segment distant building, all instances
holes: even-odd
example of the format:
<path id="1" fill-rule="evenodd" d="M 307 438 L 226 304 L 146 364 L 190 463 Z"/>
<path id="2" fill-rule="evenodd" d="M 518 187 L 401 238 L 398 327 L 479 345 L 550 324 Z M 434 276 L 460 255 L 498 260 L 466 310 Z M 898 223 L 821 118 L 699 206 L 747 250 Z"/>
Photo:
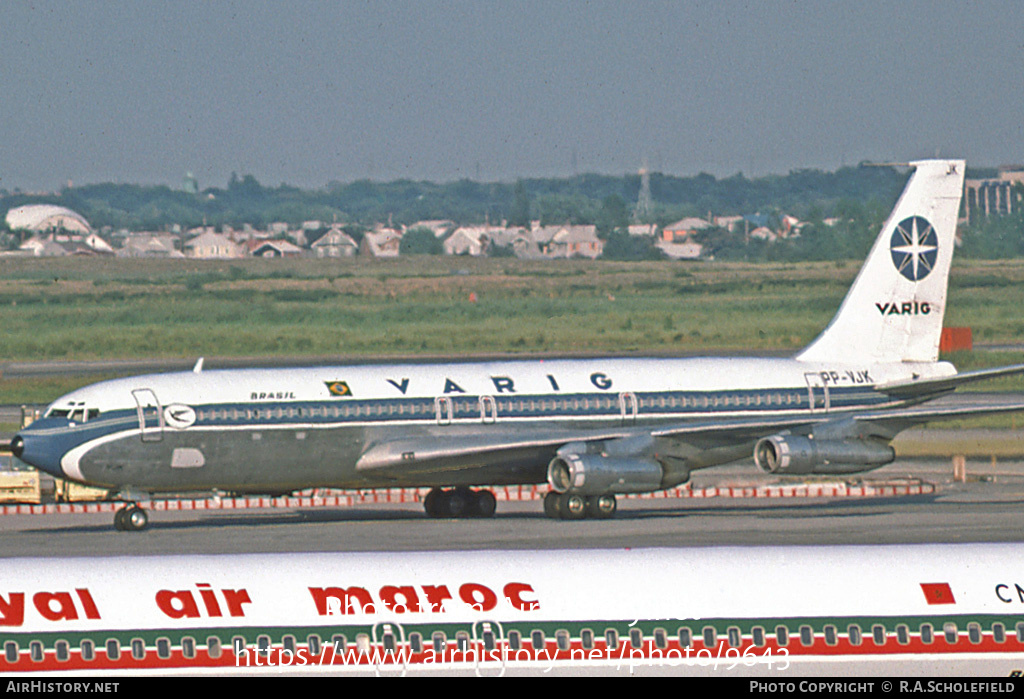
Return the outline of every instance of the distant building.
<path id="1" fill-rule="evenodd" d="M 627 231 L 630 236 L 645 237 L 654 237 L 657 233 L 657 224 L 632 224 L 627 226 Z"/>
<path id="2" fill-rule="evenodd" d="M 291 257 L 300 257 L 302 254 L 302 249 L 289 241 L 281 239 L 270 239 L 266 240 L 255 240 L 249 241 L 250 254 L 254 257 L 270 258 Z"/>
<path id="3" fill-rule="evenodd" d="M 377 258 L 399 257 L 400 251 L 401 235 L 394 229 L 383 228 L 377 231 L 365 233 L 360 248 L 361 254 Z"/>
<path id="4" fill-rule="evenodd" d="M 477 226 L 462 226 L 455 229 L 444 241 L 443 245 L 445 254 L 450 255 L 458 255 L 481 256 L 485 254 L 492 240 L 496 237 L 502 235 L 503 228 L 484 225 Z"/>
<path id="5" fill-rule="evenodd" d="M 964 185 L 964 221 L 969 225 L 980 217 L 986 217 L 994 215 L 1009 215 L 1024 205 L 1024 166 L 1005 166 L 1000 168 L 996 179 L 966 179 Z"/>
<path id="6" fill-rule="evenodd" d="M 243 257 L 247 254 L 245 248 L 224 235 L 211 232 L 204 232 L 185 243 L 185 252 L 188 257 L 199 259 L 230 259 Z"/>
<path id="7" fill-rule="evenodd" d="M 168 258 L 182 258 L 186 256 L 175 245 L 177 237 L 171 234 L 163 233 L 138 233 L 130 235 L 126 238 L 122 247 L 116 251 L 117 257 L 145 257 Z"/>
<path id="8" fill-rule="evenodd" d="M 19 250 L 36 257 L 55 257 L 68 255 L 69 253 L 61 244 L 52 240 L 52 238 L 40 236 L 34 236 L 19 246 Z"/>
<path id="9" fill-rule="evenodd" d="M 792 236 L 798 236 L 805 223 L 793 216 L 788 214 L 782 216 L 780 220 L 779 237 L 786 238 Z"/>
<path id="10" fill-rule="evenodd" d="M 546 255 L 553 257 L 584 257 L 595 259 L 601 255 L 604 243 L 596 234 L 596 225 L 568 225 L 560 228 L 551 239 L 547 246 Z"/>
<path id="11" fill-rule="evenodd" d="M 65 231 L 70 233 L 87 234 L 92 230 L 88 222 L 79 214 L 67 208 L 54 205 L 26 205 L 10 209 L 7 213 L 5 221 L 8 227 L 13 231 L 27 231 L 38 233 Z"/>
<path id="12" fill-rule="evenodd" d="M 688 217 L 667 226 L 663 227 L 661 240 L 668 243 L 677 242 L 689 242 L 697 232 L 712 226 L 707 220 L 694 217 Z"/>
<path id="13" fill-rule="evenodd" d="M 112 255 L 116 253 L 114 249 L 103 237 L 96 233 L 91 233 L 84 238 L 83 241 L 88 247 L 102 254 Z"/>
<path id="14" fill-rule="evenodd" d="M 715 216 L 713 219 L 715 226 L 733 232 L 736 228 L 738 226 L 742 225 L 744 220 L 743 216 L 737 215 L 730 215 L 728 216 Z"/>
<path id="15" fill-rule="evenodd" d="M 537 259 L 543 257 L 531 230 L 513 226 L 492 232 L 488 254 L 490 255 L 495 247 L 510 248 L 518 259 Z"/>
<path id="16" fill-rule="evenodd" d="M 331 228 L 311 245 L 311 249 L 314 255 L 319 258 L 334 258 L 351 257 L 355 255 L 358 247 L 352 238 L 339 228 Z"/>
<path id="17" fill-rule="evenodd" d="M 539 224 L 531 226 L 530 234 L 534 243 L 542 256 L 547 256 L 550 244 L 554 236 L 561 228 L 560 226 L 541 226 Z"/>

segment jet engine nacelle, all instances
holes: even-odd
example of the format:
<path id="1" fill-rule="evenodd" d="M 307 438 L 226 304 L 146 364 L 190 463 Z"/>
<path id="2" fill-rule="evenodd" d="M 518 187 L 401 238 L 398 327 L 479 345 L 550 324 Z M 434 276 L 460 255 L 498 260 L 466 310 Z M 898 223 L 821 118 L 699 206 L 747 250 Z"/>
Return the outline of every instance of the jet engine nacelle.
<path id="1" fill-rule="evenodd" d="M 651 459 L 603 456 L 598 454 L 567 453 L 558 455 L 549 463 L 547 481 L 556 493 L 571 493 L 583 495 L 599 495 L 611 493 L 629 493 L 654 491 L 662 488 L 663 470 L 659 463 Z"/>
<path id="2" fill-rule="evenodd" d="M 855 473 L 873 469 L 896 460 L 894 449 L 888 445 L 866 440 L 816 440 L 805 436 L 789 435 L 776 435 L 758 440 L 754 450 L 754 462 L 763 472 L 783 474 L 836 474 Z"/>

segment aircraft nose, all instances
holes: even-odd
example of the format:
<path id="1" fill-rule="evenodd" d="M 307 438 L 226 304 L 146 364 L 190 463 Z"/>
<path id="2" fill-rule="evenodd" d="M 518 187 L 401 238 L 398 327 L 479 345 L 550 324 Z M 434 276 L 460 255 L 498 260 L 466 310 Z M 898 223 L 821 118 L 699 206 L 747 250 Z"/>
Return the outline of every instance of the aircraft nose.
<path id="1" fill-rule="evenodd" d="M 13 438 L 10 445 L 11 453 L 17 458 L 29 465 L 55 476 L 62 478 L 66 477 L 61 468 L 61 460 L 62 452 L 52 439 L 48 439 L 44 436 L 20 433 Z"/>

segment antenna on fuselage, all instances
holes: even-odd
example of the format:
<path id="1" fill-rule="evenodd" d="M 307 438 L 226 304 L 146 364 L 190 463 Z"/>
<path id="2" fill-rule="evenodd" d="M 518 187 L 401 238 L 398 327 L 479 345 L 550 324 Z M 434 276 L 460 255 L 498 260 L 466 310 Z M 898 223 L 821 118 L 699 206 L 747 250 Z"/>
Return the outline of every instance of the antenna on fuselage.
<path id="1" fill-rule="evenodd" d="M 192 370 L 193 372 L 197 374 L 201 373 L 203 368 L 204 358 L 200 357 L 197 361 Z"/>

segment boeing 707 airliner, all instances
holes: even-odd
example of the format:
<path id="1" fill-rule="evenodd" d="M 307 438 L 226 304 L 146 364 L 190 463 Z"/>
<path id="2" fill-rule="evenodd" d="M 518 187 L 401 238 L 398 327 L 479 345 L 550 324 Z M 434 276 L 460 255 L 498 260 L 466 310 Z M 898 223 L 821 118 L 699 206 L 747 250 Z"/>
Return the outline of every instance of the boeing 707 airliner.
<path id="1" fill-rule="evenodd" d="M 431 517 L 491 516 L 496 497 L 482 485 L 550 483 L 544 506 L 548 516 L 566 519 L 612 517 L 617 495 L 668 489 L 688 481 L 691 472 L 751 456 L 763 471 L 782 474 L 843 474 L 871 470 L 895 460 L 890 440 L 908 426 L 943 417 L 1024 409 L 1024 402 L 961 406 L 928 403 L 967 382 L 1024 372 L 1024 365 L 964 373 L 937 358 L 965 166 L 961 159 L 911 162 L 914 171 L 835 317 L 819 337 L 792 358 L 629 358 L 203 371 L 201 360 L 192 371 L 103 381 L 56 399 L 41 419 L 21 431 L 12 442 L 12 452 L 25 462 L 61 478 L 107 487 L 127 503 L 114 520 L 120 530 L 142 529 L 147 523 L 146 511 L 136 504 L 163 493 L 210 491 L 281 494 L 309 488 L 432 487 L 424 506 Z"/>

